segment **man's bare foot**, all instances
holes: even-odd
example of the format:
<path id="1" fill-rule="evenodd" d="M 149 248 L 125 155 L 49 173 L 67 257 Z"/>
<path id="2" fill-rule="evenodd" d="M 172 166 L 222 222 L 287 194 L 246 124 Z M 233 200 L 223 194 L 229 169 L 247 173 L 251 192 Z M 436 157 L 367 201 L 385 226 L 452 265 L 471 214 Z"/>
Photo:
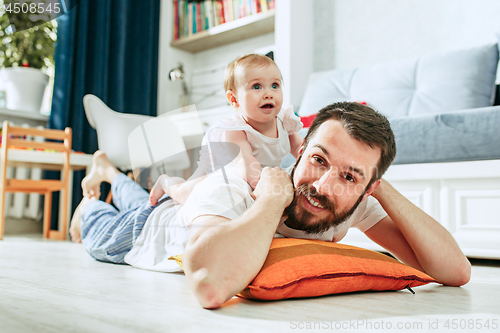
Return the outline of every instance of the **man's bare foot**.
<path id="1" fill-rule="evenodd" d="M 91 202 L 97 200 L 96 198 L 88 198 L 84 197 L 76 209 L 71 220 L 70 225 L 69 233 L 70 233 L 72 241 L 77 243 L 81 243 L 81 220 L 85 207 Z"/>
<path id="2" fill-rule="evenodd" d="M 93 156 L 93 162 L 92 167 L 90 172 L 82 181 L 82 185 L 83 195 L 88 198 L 93 197 L 99 198 L 100 194 L 100 185 L 103 181 L 111 183 L 116 175 L 121 174 L 112 164 L 109 160 L 106 155 L 103 151 L 96 151 Z"/>

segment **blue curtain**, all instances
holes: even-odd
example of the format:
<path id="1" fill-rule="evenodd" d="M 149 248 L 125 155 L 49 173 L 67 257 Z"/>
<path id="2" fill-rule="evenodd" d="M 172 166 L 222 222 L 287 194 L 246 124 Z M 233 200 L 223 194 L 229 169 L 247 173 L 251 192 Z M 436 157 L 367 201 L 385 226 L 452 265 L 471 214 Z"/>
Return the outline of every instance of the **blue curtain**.
<path id="1" fill-rule="evenodd" d="M 99 97 L 112 109 L 123 112 L 156 116 L 157 94 L 160 0 L 79 0 L 74 8 L 64 15 L 58 18 L 58 42 L 56 46 L 54 92 L 48 128 L 61 129 L 70 126 L 73 131 L 73 150 L 92 154 L 98 148 L 96 131 L 90 127 L 84 112 L 82 100 L 85 94 L 93 94 Z M 75 172 L 73 188 L 73 211 L 82 199 L 81 182 L 85 172 Z M 54 197 L 52 229 L 57 226 L 56 221 L 58 197 Z"/>

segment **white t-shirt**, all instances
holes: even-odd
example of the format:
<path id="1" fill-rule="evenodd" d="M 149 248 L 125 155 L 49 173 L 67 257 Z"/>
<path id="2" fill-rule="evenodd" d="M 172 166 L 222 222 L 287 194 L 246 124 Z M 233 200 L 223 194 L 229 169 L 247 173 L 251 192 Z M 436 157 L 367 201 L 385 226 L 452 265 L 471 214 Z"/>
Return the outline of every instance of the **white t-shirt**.
<path id="1" fill-rule="evenodd" d="M 167 272 L 183 271 L 174 260 L 168 260 L 169 257 L 183 253 L 186 245 L 189 233 L 189 228 L 180 225 L 178 210 L 181 206 L 174 204 L 173 200 L 168 200 L 152 211 L 147 219 L 145 224 L 131 251 L 124 258 L 125 262 L 137 268 L 156 271 Z"/>
<path id="2" fill-rule="evenodd" d="M 298 132 L 303 126 L 299 118 L 294 114 L 292 105 L 282 109 L 277 116 L 277 122 L 278 138 L 272 138 L 265 136 L 246 123 L 240 112 L 236 112 L 233 116 L 219 120 L 213 127 L 208 130 L 203 140 L 203 144 L 206 145 L 207 141 L 212 142 L 225 142 L 225 133 L 228 131 L 244 131 L 251 147 L 253 156 L 258 160 L 262 167 L 273 167 L 280 166 L 283 159 L 291 150 L 289 135 Z"/>
<path id="3" fill-rule="evenodd" d="M 125 261 L 134 267 L 165 272 L 182 271 L 175 262 L 167 258 L 183 253 L 186 244 L 189 231 L 187 226 L 196 227 L 196 218 L 205 215 L 215 215 L 225 217 L 229 219 L 236 219 L 252 206 L 254 201 L 250 194 L 251 188 L 243 179 L 236 175 L 233 168 L 227 167 L 209 175 L 201 182 L 197 184 L 183 206 L 174 206 L 170 200 L 154 210 L 148 218 L 144 227 L 132 250 L 125 256 Z M 292 229 L 286 226 L 282 220 L 278 227 L 276 237 L 287 237 L 324 240 L 338 242 L 344 237 L 350 227 L 355 227 L 364 232 L 374 225 L 387 215 L 376 199 L 370 196 L 360 204 L 351 217 L 339 226 L 331 228 L 322 234 L 318 235 L 311 235 L 299 230 Z"/>

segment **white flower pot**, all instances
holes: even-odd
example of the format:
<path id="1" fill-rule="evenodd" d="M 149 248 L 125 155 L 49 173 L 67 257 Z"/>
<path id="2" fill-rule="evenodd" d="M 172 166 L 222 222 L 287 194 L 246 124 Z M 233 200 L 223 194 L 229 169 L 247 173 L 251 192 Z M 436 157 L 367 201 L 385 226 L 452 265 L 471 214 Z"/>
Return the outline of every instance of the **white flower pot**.
<path id="1" fill-rule="evenodd" d="M 3 78 L 6 92 L 7 104 L 7 108 L 13 110 L 17 110 L 36 113 L 39 113 L 42 105 L 45 89 L 49 81 L 49 76 L 37 69 L 24 67 L 17 67 L 13 68 L 3 68 Z"/>

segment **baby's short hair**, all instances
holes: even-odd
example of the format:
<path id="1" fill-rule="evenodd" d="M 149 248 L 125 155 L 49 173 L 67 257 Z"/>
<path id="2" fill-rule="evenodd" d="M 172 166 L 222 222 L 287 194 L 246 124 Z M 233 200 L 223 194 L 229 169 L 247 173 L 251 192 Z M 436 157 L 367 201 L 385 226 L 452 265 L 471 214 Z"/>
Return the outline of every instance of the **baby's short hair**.
<path id="1" fill-rule="evenodd" d="M 235 83 L 235 79 L 236 73 L 239 68 L 252 66 L 259 67 L 259 66 L 266 67 L 272 65 L 279 69 L 274 60 L 267 56 L 258 54 L 249 54 L 239 57 L 233 61 L 226 67 L 224 79 L 224 91 L 232 90 L 236 90 Z"/>

